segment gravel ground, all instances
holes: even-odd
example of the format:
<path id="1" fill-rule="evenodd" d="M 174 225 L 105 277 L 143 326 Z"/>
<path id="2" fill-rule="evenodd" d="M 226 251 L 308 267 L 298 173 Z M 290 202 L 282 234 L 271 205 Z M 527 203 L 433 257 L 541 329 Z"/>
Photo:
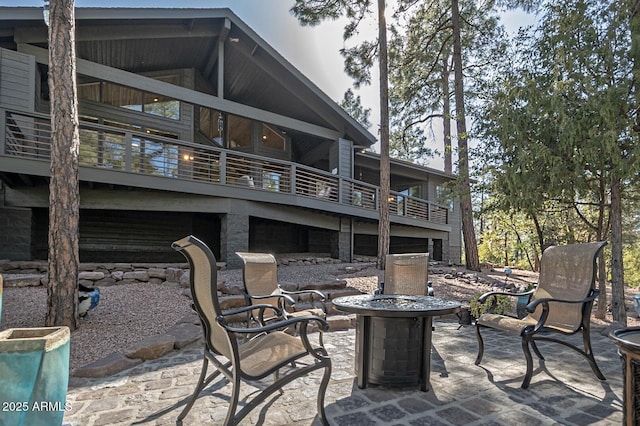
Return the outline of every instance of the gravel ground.
<path id="1" fill-rule="evenodd" d="M 79 328 L 71 334 L 70 371 L 115 352 L 123 352 L 126 347 L 147 337 L 164 332 L 191 311 L 189 298 L 184 295 L 184 289 L 176 285 L 137 284 L 102 287 L 100 305 L 81 320 Z M 369 294 L 377 287 L 379 271 L 371 264 L 364 263 L 346 264 L 342 263 L 307 266 L 280 266 L 278 274 L 280 282 L 296 282 L 301 283 L 320 282 L 335 278 L 347 280 L 347 285 Z M 473 295 L 491 290 L 494 284 L 506 280 L 502 269 L 480 273 L 477 283 L 474 276 L 462 268 L 454 269 L 436 265 L 431 268 L 430 275 L 436 296 L 459 300 L 465 307 Z M 11 288 L 4 288 L 1 329 L 20 327 L 42 327 L 46 310 L 46 289 L 41 287 Z M 537 274 L 525 271 L 514 270 L 507 282 L 522 286 L 537 279 Z M 219 271 L 218 279 L 233 283 L 242 283 L 242 270 Z M 444 277 L 464 271 L 470 279 Z M 629 326 L 640 325 L 635 315 L 629 317 Z M 627 289 L 628 306 L 632 306 L 630 300 L 636 290 Z M 606 325 L 611 319 L 594 322 Z"/>

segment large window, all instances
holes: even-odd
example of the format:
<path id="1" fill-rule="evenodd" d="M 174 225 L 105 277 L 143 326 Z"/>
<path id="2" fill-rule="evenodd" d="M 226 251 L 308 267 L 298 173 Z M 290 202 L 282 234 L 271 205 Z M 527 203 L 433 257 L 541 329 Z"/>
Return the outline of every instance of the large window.
<path id="1" fill-rule="evenodd" d="M 221 146 L 223 146 L 224 116 L 222 112 L 203 107 L 199 107 L 199 126 L 200 132 Z"/>
<path id="2" fill-rule="evenodd" d="M 283 151 L 286 150 L 286 140 L 284 136 L 277 132 L 267 125 L 263 124 L 262 127 L 262 133 L 261 138 L 263 146 L 269 148 L 281 150 Z"/>
<path id="3" fill-rule="evenodd" d="M 89 100 L 141 112 L 166 118 L 176 120 L 180 120 L 180 102 L 176 99 L 150 92 L 146 92 L 130 87 L 108 82 L 92 80 L 86 77 L 81 76 L 78 80 L 78 95 L 79 99 Z M 155 79 L 172 84 L 179 84 L 179 76 L 166 76 L 164 77 L 156 77 Z"/>
<path id="4" fill-rule="evenodd" d="M 228 115 L 228 121 L 229 145 L 230 148 L 247 147 L 251 147 L 251 121 L 245 118 L 232 115 Z"/>
<path id="5" fill-rule="evenodd" d="M 133 137 L 132 142 L 132 166 L 133 170 L 142 173 L 162 176 L 173 177 L 177 177 L 179 151 L 177 145 L 169 143 L 156 141 L 149 139 Z"/>
<path id="6" fill-rule="evenodd" d="M 79 161 L 81 165 L 85 165 L 105 168 L 117 170 L 125 170 L 125 135 L 122 133 L 99 131 L 91 129 L 81 128 L 80 135 Z"/>

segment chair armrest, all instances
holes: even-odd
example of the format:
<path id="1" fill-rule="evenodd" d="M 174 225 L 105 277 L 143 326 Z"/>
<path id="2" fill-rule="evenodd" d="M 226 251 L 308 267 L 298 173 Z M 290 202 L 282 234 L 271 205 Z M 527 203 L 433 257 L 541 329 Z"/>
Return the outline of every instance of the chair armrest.
<path id="1" fill-rule="evenodd" d="M 321 301 L 325 301 L 326 300 L 326 296 L 321 292 L 317 290 L 304 290 L 292 291 L 282 290 L 281 288 L 281 292 L 286 295 L 293 295 L 304 294 L 315 295 L 319 297 Z"/>
<path id="2" fill-rule="evenodd" d="M 258 304 L 254 305 L 248 306 L 227 310 L 226 310 L 218 316 L 223 318 L 227 316 L 230 316 L 246 312 L 251 311 L 255 309 L 260 309 L 262 312 L 266 309 L 273 309 L 278 316 L 282 316 L 282 310 L 274 305 L 268 304 Z"/>
<path id="3" fill-rule="evenodd" d="M 276 298 L 285 299 L 283 300 L 292 305 L 296 304 L 295 303 L 295 300 L 289 296 L 285 294 L 271 294 L 267 295 L 248 295 L 246 296 L 250 299 L 260 300 L 263 299 Z"/>
<path id="4" fill-rule="evenodd" d="M 551 302 L 561 303 L 582 304 L 587 303 L 593 301 L 597 297 L 599 293 L 599 289 L 594 289 L 592 294 L 583 299 L 566 299 L 546 298 L 542 298 L 536 299 L 528 304 L 525 309 L 529 312 L 534 312 L 536 308 L 539 304 L 543 304 L 547 306 L 548 310 L 548 303 Z"/>
<path id="5" fill-rule="evenodd" d="M 304 323 L 305 329 L 310 320 L 318 322 L 319 327 L 324 331 L 329 331 L 329 323 L 324 319 L 314 315 L 307 315 L 288 319 L 264 325 L 260 327 L 242 328 L 234 327 L 227 324 L 223 315 L 219 315 L 216 320 L 226 331 L 234 333 L 245 334 L 254 334 L 268 332 L 286 328 L 299 323 Z"/>

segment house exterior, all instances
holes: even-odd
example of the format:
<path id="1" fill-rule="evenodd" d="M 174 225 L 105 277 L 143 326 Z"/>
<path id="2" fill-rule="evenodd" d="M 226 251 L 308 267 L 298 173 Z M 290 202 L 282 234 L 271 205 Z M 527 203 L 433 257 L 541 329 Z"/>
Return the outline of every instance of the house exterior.
<path id="1" fill-rule="evenodd" d="M 347 262 L 355 255 L 376 255 L 379 193 L 379 156 L 365 150 L 377 140 L 228 9 L 183 9 L 77 8 L 76 12 L 77 78 L 80 119 L 80 260 L 84 262 L 178 262 L 169 242 L 188 234 L 197 235 L 212 247 L 217 257 L 231 268 L 241 265 L 235 251 L 250 251 L 326 253 Z M 41 8 L 0 7 L 0 259 L 25 260 L 47 258 L 48 186 L 50 152 L 47 29 Z M 456 176 L 394 159 L 391 165 L 391 252 L 429 251 L 434 259 L 459 263 L 461 255 L 460 218 L 456 204 L 443 201 L 440 192 Z"/>

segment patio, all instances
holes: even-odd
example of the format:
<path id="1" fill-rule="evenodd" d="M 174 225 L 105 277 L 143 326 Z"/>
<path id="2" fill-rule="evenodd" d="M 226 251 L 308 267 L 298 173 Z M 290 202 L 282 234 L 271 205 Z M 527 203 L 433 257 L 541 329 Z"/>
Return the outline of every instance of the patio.
<path id="1" fill-rule="evenodd" d="M 598 329 L 592 329 L 592 342 L 597 361 L 608 381 L 600 382 L 592 373 L 587 362 L 577 354 L 560 345 L 539 344 L 541 352 L 547 356 L 546 368 L 535 359 L 536 368 L 529 390 L 520 389 L 525 367 L 519 339 L 493 331 L 486 332 L 487 349 L 481 368 L 474 365 L 477 347 L 474 327 L 461 327 L 454 321 L 435 320 L 434 325 L 431 382 L 430 392 L 420 392 L 417 386 L 409 388 L 357 388 L 353 371 L 355 339 L 354 329 L 325 333 L 325 345 L 333 360 L 332 378 L 326 396 L 326 409 L 330 423 L 337 426 L 402 425 L 555 425 L 618 425 L 622 423 L 622 367 L 615 344 Z M 174 424 L 184 399 L 192 393 L 201 365 L 201 344 L 194 345 L 105 379 L 86 379 L 72 378 L 67 400 L 72 408 L 65 416 L 64 424 L 73 426 L 150 424 L 155 425 Z M 243 423 L 247 425 L 318 425 L 314 400 L 321 374 L 303 378 L 285 387 L 285 393 L 272 399 L 251 413 Z M 214 388 L 199 399 L 185 420 L 185 424 L 214 424 L 225 415 L 230 387 L 226 382 L 214 384 Z"/>

